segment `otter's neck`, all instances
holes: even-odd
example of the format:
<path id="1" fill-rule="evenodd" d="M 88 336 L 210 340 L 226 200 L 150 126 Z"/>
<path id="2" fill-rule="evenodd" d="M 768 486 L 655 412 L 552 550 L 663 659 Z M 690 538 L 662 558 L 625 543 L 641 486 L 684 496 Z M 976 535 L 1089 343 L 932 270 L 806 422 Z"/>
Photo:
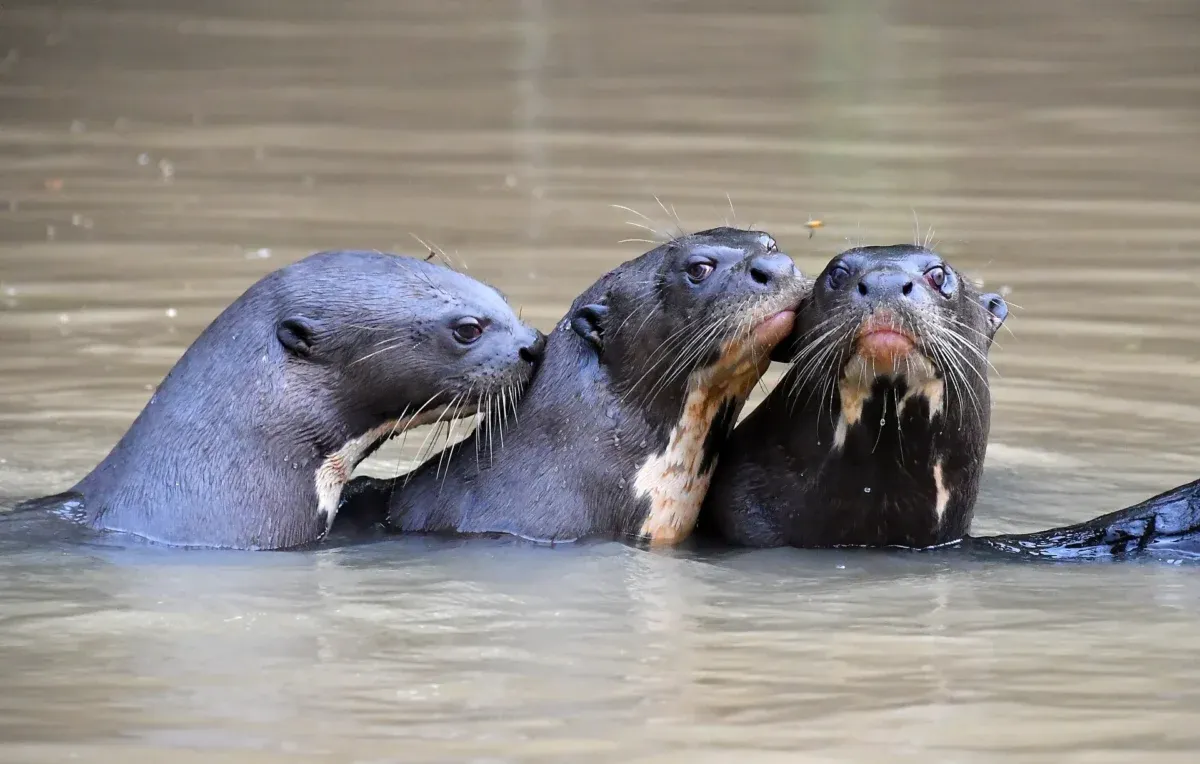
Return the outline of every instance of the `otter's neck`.
<path id="1" fill-rule="evenodd" d="M 802 546 L 850 545 L 923 547 L 961 539 L 970 525 L 986 444 L 987 390 L 972 392 L 981 397 L 981 411 L 960 410 L 964 402 L 949 398 L 944 380 L 932 372 L 915 377 L 869 376 L 853 358 L 838 385 L 828 388 L 799 389 L 789 395 L 776 395 L 764 417 L 783 416 L 788 406 L 797 405 L 788 434 L 788 450 L 795 469 L 804 476 L 804 500 L 798 509 L 780 520 L 789 541 Z M 791 373 L 780 383 L 780 391 L 790 391 Z"/>
<path id="2" fill-rule="evenodd" d="M 273 338 L 271 327 L 240 324 L 221 316 L 189 347 L 106 458 L 71 490 L 83 496 L 84 522 L 98 529 L 127 532 L 172 545 L 232 548 L 282 548 L 317 541 L 325 531 L 344 481 L 341 468 L 362 457 L 356 441 L 370 426 L 345 414 L 320 386 L 289 371 L 290 360 L 278 343 L 250 341 L 252 337 Z"/>
<path id="3" fill-rule="evenodd" d="M 692 372 L 686 382 L 686 396 L 678 416 L 662 449 L 645 457 L 636 471 L 633 482 L 634 496 L 647 504 L 638 535 L 653 545 L 672 545 L 680 543 L 690 535 L 695 526 L 715 469 L 720 449 L 728 438 L 754 385 L 762 376 L 771 361 L 765 354 L 758 356 L 742 344 L 731 342 L 724 347 L 715 363 Z"/>

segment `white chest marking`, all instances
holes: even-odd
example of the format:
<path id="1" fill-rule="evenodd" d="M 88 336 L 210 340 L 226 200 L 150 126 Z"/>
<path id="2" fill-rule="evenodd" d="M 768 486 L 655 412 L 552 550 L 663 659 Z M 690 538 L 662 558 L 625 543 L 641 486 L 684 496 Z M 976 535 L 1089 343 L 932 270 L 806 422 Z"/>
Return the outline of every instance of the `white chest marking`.
<path id="1" fill-rule="evenodd" d="M 903 377 L 907 384 L 907 391 L 897 404 L 896 416 L 898 421 L 905 407 L 912 399 L 923 398 L 927 401 L 930 421 L 937 415 L 942 413 L 944 405 L 944 382 L 938 378 L 932 365 L 922 356 L 907 360 L 903 373 L 892 368 L 880 369 L 872 361 L 856 354 L 847 364 L 838 388 L 841 405 L 841 412 L 835 429 L 833 447 L 836 451 L 844 448 L 848 430 L 861 420 L 865 404 L 870 399 L 875 380 L 881 376 L 894 378 Z"/>
<path id="2" fill-rule="evenodd" d="M 938 524 L 940 524 L 948 505 L 950 498 L 950 492 L 943 480 L 943 471 L 942 460 L 938 459 L 933 468 L 933 475 L 936 493 L 935 513 Z"/>
<path id="3" fill-rule="evenodd" d="M 315 483 L 318 500 L 317 512 L 325 517 L 327 534 L 336 516 L 343 488 L 366 453 L 378 440 L 436 421 L 444 415 L 447 407 L 443 406 L 407 418 L 403 417 L 383 423 L 348 441 L 336 451 L 325 458 L 315 473 Z M 460 408 L 461 416 L 468 416 L 475 413 L 475 408 Z"/>
<path id="4" fill-rule="evenodd" d="M 755 385 L 769 366 L 769 355 L 745 341 L 728 343 L 717 363 L 691 375 L 681 418 L 670 432 L 667 445 L 662 452 L 649 456 L 636 472 L 632 485 L 635 498 L 649 498 L 650 507 L 639 533 L 653 545 L 672 545 L 682 542 L 692 531 L 710 483 L 716 459 L 703 472 L 704 445 L 714 419 L 723 404 L 729 400 L 735 401 L 735 419 Z"/>

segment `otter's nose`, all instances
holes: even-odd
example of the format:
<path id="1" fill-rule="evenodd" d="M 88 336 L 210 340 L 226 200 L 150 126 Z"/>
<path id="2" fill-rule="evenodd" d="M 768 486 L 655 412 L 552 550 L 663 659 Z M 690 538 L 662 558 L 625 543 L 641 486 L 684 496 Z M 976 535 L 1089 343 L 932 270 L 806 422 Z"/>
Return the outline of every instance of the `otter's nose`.
<path id="1" fill-rule="evenodd" d="M 750 261 L 749 272 L 752 279 L 757 283 L 763 285 L 769 285 L 779 280 L 795 276 L 797 272 L 796 266 L 788 256 L 778 252 L 769 254 L 756 256 Z"/>
<path id="2" fill-rule="evenodd" d="M 856 294 L 858 298 L 874 302 L 905 299 L 914 296 L 914 281 L 908 273 L 892 270 L 875 270 L 864 274 L 860 279 L 857 286 Z"/>
<path id="3" fill-rule="evenodd" d="M 546 340 L 546 335 L 539 331 L 534 329 L 535 337 L 533 342 L 519 350 L 519 354 L 522 359 L 531 363 L 537 363 L 541 361 L 544 355 Z"/>

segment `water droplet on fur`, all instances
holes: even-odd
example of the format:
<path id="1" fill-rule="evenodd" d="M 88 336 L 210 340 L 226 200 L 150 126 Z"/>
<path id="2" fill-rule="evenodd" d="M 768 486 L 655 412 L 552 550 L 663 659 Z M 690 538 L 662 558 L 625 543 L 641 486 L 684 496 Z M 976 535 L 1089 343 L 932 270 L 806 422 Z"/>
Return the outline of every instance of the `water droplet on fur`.
<path id="1" fill-rule="evenodd" d="M 619 478 L 618 483 L 619 487 L 624 488 L 626 484 L 626 480 L 623 478 Z"/>
<path id="2" fill-rule="evenodd" d="M 647 443 L 645 440 L 641 441 L 639 447 L 643 449 L 647 447 Z"/>
<path id="3" fill-rule="evenodd" d="M 594 438 L 594 442 L 599 442 L 599 436 L 597 436 Z"/>
<path id="4" fill-rule="evenodd" d="M 871 492 L 871 488 L 869 487 L 864 487 L 863 492 L 868 494 Z"/>
<path id="5" fill-rule="evenodd" d="M 298 468 L 298 463 L 294 462 L 292 462 L 292 468 L 295 470 L 299 469 Z"/>

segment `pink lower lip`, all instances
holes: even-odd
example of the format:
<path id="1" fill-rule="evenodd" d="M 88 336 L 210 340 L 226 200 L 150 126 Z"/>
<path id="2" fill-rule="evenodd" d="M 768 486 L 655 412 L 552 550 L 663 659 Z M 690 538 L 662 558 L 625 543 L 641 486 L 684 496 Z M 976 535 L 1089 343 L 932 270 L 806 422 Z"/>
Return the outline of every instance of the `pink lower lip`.
<path id="1" fill-rule="evenodd" d="M 754 337 L 757 342 L 773 346 L 779 343 L 792 331 L 795 320 L 795 311 L 785 310 L 772 315 L 761 322 L 754 328 Z"/>
<path id="2" fill-rule="evenodd" d="M 859 354 L 882 361 L 892 361 L 907 356 L 913 349 L 915 344 L 911 338 L 900 332 L 892 330 L 882 329 L 868 332 L 859 336 L 858 341 Z"/>

